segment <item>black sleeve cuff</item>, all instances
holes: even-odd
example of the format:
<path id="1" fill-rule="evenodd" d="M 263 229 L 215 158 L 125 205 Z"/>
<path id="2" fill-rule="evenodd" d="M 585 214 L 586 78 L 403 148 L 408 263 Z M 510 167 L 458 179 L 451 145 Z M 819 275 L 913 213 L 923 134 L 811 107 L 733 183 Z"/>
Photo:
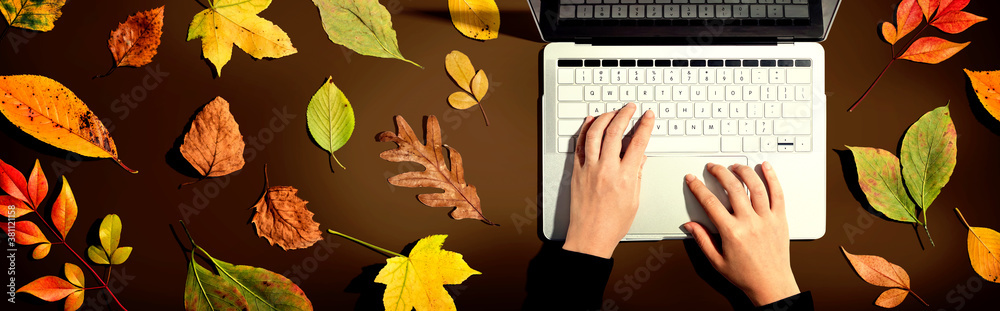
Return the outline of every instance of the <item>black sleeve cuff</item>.
<path id="1" fill-rule="evenodd" d="M 564 250 L 560 245 L 552 245 L 544 247 L 532 262 L 529 267 L 527 290 L 528 296 L 524 306 L 524 310 L 600 310 L 604 292 L 613 267 L 613 259 L 607 259 L 591 255 Z"/>
<path id="2" fill-rule="evenodd" d="M 814 306 L 810 291 L 806 291 L 796 295 L 788 297 L 770 304 L 758 307 L 754 310 L 761 311 L 814 311 Z"/>

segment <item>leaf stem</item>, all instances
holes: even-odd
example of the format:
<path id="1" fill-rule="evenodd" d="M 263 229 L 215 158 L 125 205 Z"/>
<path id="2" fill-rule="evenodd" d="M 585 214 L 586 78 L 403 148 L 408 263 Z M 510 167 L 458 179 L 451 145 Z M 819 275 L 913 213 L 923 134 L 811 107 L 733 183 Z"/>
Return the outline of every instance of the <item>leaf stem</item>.
<path id="1" fill-rule="evenodd" d="M 931 242 L 932 246 L 932 247 L 936 247 L 936 246 L 929 232 L 928 223 L 926 216 L 927 214 L 927 210 L 925 209 L 922 216 L 923 216 L 924 220 L 923 222 L 923 226 L 930 242 Z"/>
<path id="2" fill-rule="evenodd" d="M 478 106 L 479 106 L 481 110 L 485 120 L 487 126 L 489 126 L 490 122 L 489 121 L 482 103 L 480 101 Z"/>
<path id="3" fill-rule="evenodd" d="M 911 290 L 913 289 L 908 289 L 908 290 L 910 293 L 924 304 L 926 305 L 924 306 L 928 306 L 930 305 L 926 302 L 918 295 L 913 291 Z"/>
<path id="4" fill-rule="evenodd" d="M 179 221 L 185 233 L 189 239 L 189 240 L 192 245 L 192 251 L 196 248 L 200 249 L 195 242 L 186 225 L 182 219 L 181 221 Z"/>
<path id="5" fill-rule="evenodd" d="M 96 287 L 82 288 L 82 290 L 90 290 L 106 288 L 106 286 L 98 286 Z"/>
<path id="6" fill-rule="evenodd" d="M 109 76 L 113 71 L 119 67 L 116 65 L 115 65 L 104 74 L 95 76 L 91 79 L 101 78 Z"/>
<path id="7" fill-rule="evenodd" d="M 955 208 L 955 210 L 958 215 L 965 226 L 971 231 L 972 227 L 968 224 L 966 220 L 958 208 Z"/>
<path id="8" fill-rule="evenodd" d="M 894 45 L 892 46 L 893 52 L 893 57 L 886 66 L 876 79 L 861 97 L 856 102 L 856 103 L 849 108 L 848 112 L 853 112 L 854 109 L 867 97 L 874 87 L 884 75 L 888 69 L 893 63 L 895 61 L 907 51 L 910 45 L 912 45 L 920 35 L 929 25 L 929 23 L 925 23 L 923 27 L 911 38 L 910 42 L 907 43 L 905 48 L 901 49 L 901 54 L 897 56 L 894 51 Z"/>
<path id="9" fill-rule="evenodd" d="M 328 232 L 335 235 L 345 238 L 368 247 L 382 252 L 386 255 L 392 255 L 398 257 L 406 257 L 400 254 L 371 244 L 360 240 L 342 233 L 335 231 L 331 229 L 328 229 Z"/>
<path id="10" fill-rule="evenodd" d="M 346 166 L 345 168 L 341 163 L 331 151 L 330 156 L 330 164 L 331 172 L 335 171 L 334 170 L 333 161 L 335 161 L 341 168 L 346 170 Z"/>

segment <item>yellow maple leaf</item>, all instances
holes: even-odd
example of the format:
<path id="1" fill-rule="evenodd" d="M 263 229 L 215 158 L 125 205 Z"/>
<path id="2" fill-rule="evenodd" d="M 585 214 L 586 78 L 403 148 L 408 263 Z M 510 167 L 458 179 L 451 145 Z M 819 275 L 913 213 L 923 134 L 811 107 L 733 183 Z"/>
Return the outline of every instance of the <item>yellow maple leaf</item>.
<path id="1" fill-rule="evenodd" d="M 482 274 L 468 266 L 459 253 L 443 250 L 441 247 L 447 235 L 433 235 L 419 240 L 408 256 L 398 256 L 387 259 L 387 264 L 375 278 L 375 282 L 387 285 L 383 298 L 385 310 L 408 311 L 415 309 L 419 311 L 426 310 L 456 310 L 454 302 L 443 286 L 447 284 L 460 284 L 470 276 Z"/>
<path id="2" fill-rule="evenodd" d="M 201 37 L 203 53 L 206 58 L 213 63 L 216 68 L 216 74 L 221 76 L 221 69 L 231 58 L 233 43 L 255 58 L 277 58 L 293 54 L 297 52 L 286 33 L 279 27 L 271 22 L 256 15 L 271 5 L 271 0 L 217 0 L 209 7 L 196 15 L 190 24 L 187 42 Z"/>

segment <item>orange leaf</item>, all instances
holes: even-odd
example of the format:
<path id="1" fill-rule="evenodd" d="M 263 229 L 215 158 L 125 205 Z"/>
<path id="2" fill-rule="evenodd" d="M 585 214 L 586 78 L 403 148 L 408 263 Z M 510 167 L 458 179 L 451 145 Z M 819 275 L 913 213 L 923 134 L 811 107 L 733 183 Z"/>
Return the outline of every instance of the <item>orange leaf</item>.
<path id="1" fill-rule="evenodd" d="M 77 202 L 68 182 L 64 176 L 62 179 L 62 188 L 59 195 L 53 204 L 51 217 L 54 225 L 64 240 L 73 225 L 77 217 L 78 211 Z"/>
<path id="2" fill-rule="evenodd" d="M 964 31 L 973 25 L 980 22 L 987 20 L 987 18 L 979 16 L 963 11 L 953 11 L 938 17 L 931 24 L 931 25 L 947 33 L 956 34 Z"/>
<path id="3" fill-rule="evenodd" d="M 997 87 L 1000 86 L 1000 71 L 987 71 L 977 72 L 963 69 L 969 77 L 973 87 L 982 105 L 995 119 L 1000 120 L 1000 92 L 998 92 Z"/>
<path id="4" fill-rule="evenodd" d="M 84 292 L 86 292 L 82 289 L 72 293 L 68 295 L 65 302 L 64 311 L 74 311 L 79 310 L 82 305 L 84 301 Z"/>
<path id="5" fill-rule="evenodd" d="M 30 202 L 28 195 L 28 190 L 27 183 L 22 173 L 10 165 L 1 160 L 0 161 L 0 189 L 1 189 L 11 196 L 26 203 Z"/>
<path id="6" fill-rule="evenodd" d="M 49 243 L 49 242 L 37 225 L 30 221 L 17 221 L 15 224 L 15 243 L 22 245 L 31 245 L 41 243 Z"/>
<path id="7" fill-rule="evenodd" d="M 963 49 L 970 44 L 970 42 L 962 43 L 956 43 L 935 37 L 924 37 L 915 41 L 904 54 L 898 58 L 902 59 L 931 64 L 937 64 L 951 57 Z"/>
<path id="8" fill-rule="evenodd" d="M 83 288 L 85 283 L 84 275 L 82 270 L 80 267 L 70 263 L 65 263 L 64 268 L 64 272 L 68 281 L 72 284 L 78 287 Z"/>
<path id="9" fill-rule="evenodd" d="M 139 12 L 127 19 L 124 23 L 120 23 L 117 29 L 111 32 L 111 36 L 108 43 L 116 62 L 116 67 L 125 66 L 139 67 L 148 64 L 157 53 L 157 47 L 159 46 L 162 33 L 164 6 L 152 10 Z"/>
<path id="10" fill-rule="evenodd" d="M 48 193 L 48 182 L 41 168 L 38 160 L 36 158 L 36 161 L 27 183 L 28 193 L 28 197 L 30 197 L 32 206 L 37 209 Z"/>
<path id="11" fill-rule="evenodd" d="M 898 26 L 896 40 L 901 39 L 919 26 L 922 21 L 922 12 L 920 7 L 917 3 L 917 0 L 904 0 L 898 5 L 897 12 L 896 23 Z"/>
<path id="12" fill-rule="evenodd" d="M 881 29 L 882 29 L 882 34 L 885 40 L 892 45 L 893 45 L 898 41 L 896 27 L 892 23 L 888 22 L 883 22 Z"/>
<path id="13" fill-rule="evenodd" d="M 951 12 L 963 10 L 970 2 L 970 0 L 939 0 L 938 12 L 935 18 L 935 20 L 940 18 L 944 15 Z"/>
<path id="14" fill-rule="evenodd" d="M 229 103 L 221 97 L 217 97 L 207 104 L 196 116 L 184 138 L 184 142 L 179 149 L 184 158 L 204 177 L 216 177 L 223 176 L 242 169 L 245 163 L 243 155 L 245 143 L 239 130 L 239 126 L 231 112 Z"/>
<path id="15" fill-rule="evenodd" d="M 53 276 L 45 276 L 28 283 L 16 291 L 28 293 L 46 301 L 53 302 L 66 297 L 72 293 L 81 290 L 80 288 L 59 277 Z"/>
<path id="16" fill-rule="evenodd" d="M 477 219 L 492 225 L 496 225 L 484 217 L 479 196 L 475 187 L 466 183 L 464 176 L 463 161 L 458 151 L 442 143 L 441 132 L 437 118 L 429 115 L 426 121 L 426 145 L 422 143 L 401 115 L 395 117 L 397 133 L 386 131 L 377 135 L 376 140 L 380 142 L 396 142 L 399 148 L 383 151 L 379 156 L 386 160 L 394 162 L 415 162 L 424 166 L 426 170 L 407 172 L 388 178 L 390 184 L 403 187 L 432 187 L 444 190 L 444 192 L 417 195 L 418 200 L 425 205 L 433 207 L 455 207 L 450 214 L 453 219 Z M 444 149 L 448 151 L 450 161 L 445 160 Z M 452 168 L 447 167 L 449 161 Z"/>
<path id="17" fill-rule="evenodd" d="M 877 299 L 875 303 L 877 305 L 884 308 L 893 308 L 897 306 L 902 303 L 909 291 L 897 288 L 892 288 L 883 292 Z"/>
<path id="18" fill-rule="evenodd" d="M 251 220 L 255 224 L 258 235 L 268 240 L 272 246 L 276 244 L 284 250 L 300 249 L 310 247 L 323 238 L 319 229 L 319 223 L 313 220 L 314 213 L 308 210 L 306 206 L 308 202 L 297 196 L 297 189 L 290 186 L 269 186 L 265 167 L 265 191 L 253 208 L 255 212 Z"/>
<path id="19" fill-rule="evenodd" d="M 881 257 L 869 255 L 856 255 L 849 253 L 842 247 L 840 248 L 851 264 L 854 269 L 861 278 L 870 284 L 883 287 L 899 288 L 908 292 L 913 293 L 910 287 L 910 280 L 908 274 L 899 266 L 891 263 Z M 895 292 L 885 291 L 878 299 L 875 303 L 884 307 L 881 303 L 889 304 L 894 301 L 893 297 L 899 293 Z M 914 293 L 914 296 L 923 301 L 921 298 Z M 905 298 L 905 292 L 902 297 Z"/>
<path id="20" fill-rule="evenodd" d="M 939 5 L 939 0 L 918 0 L 918 4 L 919 4 L 924 16 L 926 20 L 930 21 L 932 16 L 937 9 Z"/>
<path id="21" fill-rule="evenodd" d="M 36 260 L 38 260 L 42 259 L 48 255 L 51 249 L 51 244 L 46 242 L 47 243 L 42 243 L 37 245 L 33 251 L 32 254 L 32 258 Z"/>
<path id="22" fill-rule="evenodd" d="M 13 197 L 8 195 L 0 195 L 0 205 L 4 210 L 4 214 L 6 215 L 10 212 L 10 207 L 13 206 L 13 218 L 17 218 L 24 215 L 28 214 L 34 211 L 34 210 L 27 206 L 24 202 Z"/>

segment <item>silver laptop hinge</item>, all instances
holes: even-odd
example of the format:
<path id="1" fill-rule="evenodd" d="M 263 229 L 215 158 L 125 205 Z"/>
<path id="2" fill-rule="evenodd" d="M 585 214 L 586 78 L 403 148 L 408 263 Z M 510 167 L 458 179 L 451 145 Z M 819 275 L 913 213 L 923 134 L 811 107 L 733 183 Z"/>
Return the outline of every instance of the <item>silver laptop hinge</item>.
<path id="1" fill-rule="evenodd" d="M 790 45 L 794 44 L 794 38 L 792 37 L 778 37 L 777 40 L 778 45 Z"/>

